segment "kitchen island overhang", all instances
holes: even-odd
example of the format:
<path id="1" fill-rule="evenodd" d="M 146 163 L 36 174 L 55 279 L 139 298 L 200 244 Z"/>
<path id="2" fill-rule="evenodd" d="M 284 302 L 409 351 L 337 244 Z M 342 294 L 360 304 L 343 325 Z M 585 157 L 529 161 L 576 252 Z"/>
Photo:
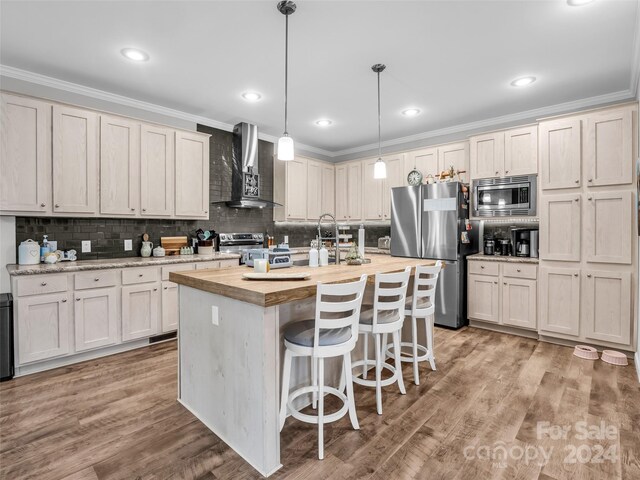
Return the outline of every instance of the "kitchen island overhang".
<path id="1" fill-rule="evenodd" d="M 281 332 L 290 321 L 314 318 L 316 283 L 341 283 L 355 281 L 364 273 L 369 275 L 366 297 L 372 298 L 374 274 L 401 271 L 408 266 L 433 265 L 436 261 L 376 255 L 370 255 L 371 263 L 359 266 L 335 265 L 320 268 L 292 267 L 289 272 L 308 272 L 311 278 L 301 281 L 251 281 L 242 278 L 242 274 L 250 271 L 247 267 L 170 273 L 170 280 L 179 284 L 180 321 L 178 339 L 179 361 L 179 384 L 178 401 L 265 477 L 280 469 L 280 435 L 278 424 L 281 366 L 283 352 Z M 301 359 L 292 371 L 291 388 L 310 383 L 310 364 Z M 327 365 L 326 378 L 337 384 L 341 364 L 336 361 Z M 363 354 L 355 347 L 354 360 Z"/>

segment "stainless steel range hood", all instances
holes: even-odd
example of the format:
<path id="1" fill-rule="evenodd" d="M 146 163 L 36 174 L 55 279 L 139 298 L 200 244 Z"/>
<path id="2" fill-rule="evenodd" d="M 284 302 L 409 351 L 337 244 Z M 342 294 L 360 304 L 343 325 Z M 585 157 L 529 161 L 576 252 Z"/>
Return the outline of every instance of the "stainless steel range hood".
<path id="1" fill-rule="evenodd" d="M 261 198 L 261 185 L 259 171 L 258 140 L 258 126 L 242 122 L 234 126 L 233 135 L 232 164 L 232 200 L 224 202 L 228 206 L 234 208 L 262 208 L 282 205 Z"/>

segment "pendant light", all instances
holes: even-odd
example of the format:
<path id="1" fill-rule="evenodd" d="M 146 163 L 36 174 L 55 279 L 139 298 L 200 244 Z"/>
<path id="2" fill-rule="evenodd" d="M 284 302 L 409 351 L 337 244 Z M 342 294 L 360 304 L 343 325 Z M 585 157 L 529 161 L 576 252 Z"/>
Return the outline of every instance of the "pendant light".
<path id="1" fill-rule="evenodd" d="M 296 4 L 292 1 L 284 0 L 278 3 L 277 8 L 285 17 L 285 81 L 284 110 L 284 131 L 283 136 L 278 139 L 277 158 L 282 161 L 289 161 L 294 159 L 294 141 L 289 135 L 287 130 L 288 124 L 287 108 L 288 82 L 288 19 L 291 14 L 295 12 L 296 8 Z"/>
<path id="2" fill-rule="evenodd" d="M 371 68 L 377 75 L 378 109 L 378 158 L 374 165 L 374 179 L 383 179 L 387 177 L 386 169 L 386 165 L 381 156 L 381 120 L 380 97 L 380 73 L 385 70 L 386 66 L 383 64 L 374 64 Z"/>

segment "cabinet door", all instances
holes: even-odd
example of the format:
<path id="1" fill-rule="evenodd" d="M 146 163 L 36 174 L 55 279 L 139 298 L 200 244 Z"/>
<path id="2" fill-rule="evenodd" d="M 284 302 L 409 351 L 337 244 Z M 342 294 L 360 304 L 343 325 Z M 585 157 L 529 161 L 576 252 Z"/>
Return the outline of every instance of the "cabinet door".
<path id="1" fill-rule="evenodd" d="M 209 204 L 209 137 L 202 135 L 178 131 L 176 135 L 175 176 L 175 215 L 182 217 L 208 217 Z"/>
<path id="2" fill-rule="evenodd" d="M 590 114 L 586 122 L 585 163 L 585 174 L 587 178 L 587 186 L 615 185 L 630 184 L 633 178 L 634 163 L 632 142 L 633 138 L 632 113 L 630 109 L 620 109 L 615 111 Z"/>
<path id="3" fill-rule="evenodd" d="M 117 287 L 76 291 L 74 295 L 74 317 L 75 339 L 75 350 L 78 352 L 116 344 L 118 340 L 117 328 L 119 317 L 117 309 Z"/>
<path id="4" fill-rule="evenodd" d="M 510 130 L 505 133 L 505 176 L 511 176 L 537 174 L 538 170 L 538 130 L 537 125 Z"/>
<path id="5" fill-rule="evenodd" d="M 537 329 L 537 284 L 535 280 L 504 277 L 503 281 L 502 292 L 502 324 L 531 329 Z"/>
<path id="6" fill-rule="evenodd" d="M 540 329 L 544 331 L 575 336 L 579 336 L 580 306 L 580 278 L 578 269 L 552 268 L 540 267 Z"/>
<path id="7" fill-rule="evenodd" d="M 1 119 L 0 129 L 2 136 L 0 143 L 0 210 L 20 212 L 44 212 L 51 211 L 51 119 L 52 105 L 44 102 L 2 93 L 0 97 Z"/>
<path id="8" fill-rule="evenodd" d="M 326 213 L 322 209 L 322 165 L 318 162 L 310 160 L 307 163 L 307 173 L 306 184 L 307 182 L 306 195 L 307 209 L 305 218 L 314 220 L 319 218 L 322 213 Z"/>
<path id="9" fill-rule="evenodd" d="M 53 105 L 53 213 L 97 213 L 97 173 L 98 161 L 97 138 L 97 116 L 94 112 L 63 106 Z"/>
<path id="10" fill-rule="evenodd" d="M 585 332 L 587 338 L 617 343 L 629 346 L 631 338 L 631 277 L 629 272 L 614 272 L 608 271 L 584 270 Z"/>
<path id="11" fill-rule="evenodd" d="M 335 189 L 335 167 L 332 165 L 322 164 L 322 213 L 327 213 L 336 214 L 335 201 L 336 194 Z"/>
<path id="12" fill-rule="evenodd" d="M 341 220 L 347 220 L 349 217 L 348 194 L 348 167 L 345 165 L 339 165 L 335 167 L 335 203 L 336 219 Z"/>
<path id="13" fill-rule="evenodd" d="M 140 167 L 140 127 L 139 123 L 119 118 L 102 115 L 100 119 L 100 213 L 110 215 L 135 215 L 138 209 L 139 187 L 140 179 L 139 175 Z"/>
<path id="14" fill-rule="evenodd" d="M 397 155 L 385 157 L 387 173 L 387 177 L 384 183 L 383 202 L 383 219 L 389 220 L 391 216 L 391 189 L 404 186 L 406 177 L 404 170 L 404 155 Z"/>
<path id="15" fill-rule="evenodd" d="M 69 339 L 70 331 L 70 323 L 68 303 L 68 297 L 66 293 L 61 293 L 19 298 L 17 302 L 17 316 L 18 360 L 19 364 L 23 364 L 68 354 L 71 352 Z"/>
<path id="16" fill-rule="evenodd" d="M 179 323 L 179 305 L 178 284 L 170 281 L 162 281 L 162 332 L 165 333 L 177 330 Z"/>
<path id="17" fill-rule="evenodd" d="M 142 216 L 159 216 L 170 217 L 173 213 L 175 192 L 174 187 L 175 147 L 175 130 L 142 124 L 141 129 L 140 194 L 140 207 Z"/>
<path id="18" fill-rule="evenodd" d="M 307 217 L 307 160 L 297 157 L 293 160 L 286 162 L 286 220 L 305 220 Z"/>
<path id="19" fill-rule="evenodd" d="M 363 183 L 362 172 L 362 166 L 361 162 L 349 164 L 348 167 L 347 183 L 348 205 L 348 216 L 349 220 L 358 220 L 362 219 L 362 187 Z"/>
<path id="20" fill-rule="evenodd" d="M 473 319 L 496 323 L 500 323 L 499 286 L 497 277 L 473 274 L 468 274 L 468 318 Z"/>
<path id="21" fill-rule="evenodd" d="M 575 261 L 580 261 L 581 235 L 581 197 L 579 193 L 569 195 L 547 195 L 541 199 L 540 220 L 540 258 L 544 260 Z"/>
<path id="22" fill-rule="evenodd" d="M 632 193 L 628 191 L 614 191 L 616 192 L 596 193 L 588 192 L 586 196 L 587 200 L 587 224 L 584 231 L 586 238 L 586 261 L 591 262 L 610 263 L 631 264 L 632 254 L 632 225 Z"/>
<path id="23" fill-rule="evenodd" d="M 158 283 L 145 284 L 122 287 L 122 340 L 127 341 L 151 336 L 159 333 L 159 315 L 158 317 L 159 302 Z"/>
<path id="24" fill-rule="evenodd" d="M 440 173 L 438 161 L 438 148 L 428 148 L 426 149 L 412 151 L 407 153 L 405 161 L 403 186 L 410 171 L 411 171 L 415 168 L 422 173 L 423 177 L 426 178 L 429 174 L 435 177 Z"/>
<path id="25" fill-rule="evenodd" d="M 580 187 L 581 183 L 581 121 L 577 119 L 563 119 L 539 123 L 538 130 L 539 134 L 540 184 L 542 190 L 573 188 Z"/>
<path id="26" fill-rule="evenodd" d="M 364 220 L 382 220 L 383 213 L 382 208 L 383 203 L 384 179 L 374 179 L 374 170 L 377 159 L 371 159 L 363 162 L 362 167 L 362 181 L 363 199 L 362 214 Z"/>
<path id="27" fill-rule="evenodd" d="M 504 132 L 496 132 L 477 136 L 470 138 L 470 173 L 471 179 L 498 177 L 503 175 L 504 169 Z"/>
<path id="28" fill-rule="evenodd" d="M 469 167 L 469 142 L 462 142 L 438 147 L 438 165 L 440 171 L 448 170 L 452 167 L 457 171 L 464 171 L 468 174 L 460 176 L 463 180 L 468 177 Z"/>

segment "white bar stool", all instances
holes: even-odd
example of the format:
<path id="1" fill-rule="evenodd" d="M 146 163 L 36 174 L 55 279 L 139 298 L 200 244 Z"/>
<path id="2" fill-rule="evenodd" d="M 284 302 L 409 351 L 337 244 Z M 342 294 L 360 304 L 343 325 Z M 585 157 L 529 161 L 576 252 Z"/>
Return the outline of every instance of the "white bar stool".
<path id="1" fill-rule="evenodd" d="M 435 297 L 438 277 L 442 267 L 442 262 L 438 260 L 434 266 L 417 266 L 415 271 L 413 293 L 412 297 L 407 298 L 404 314 L 411 317 L 412 327 L 412 342 L 400 342 L 401 348 L 411 348 L 411 354 L 404 354 L 401 350 L 400 361 L 413 363 L 414 377 L 414 383 L 419 386 L 419 362 L 429 361 L 432 370 L 436 371 L 433 341 L 433 337 L 435 306 Z M 427 346 L 418 343 L 417 324 L 418 318 L 425 321 L 426 338 Z M 390 357 L 395 356 L 395 348 L 394 344 L 387 344 L 386 349 L 386 355 Z"/>
<path id="2" fill-rule="evenodd" d="M 382 395 L 381 388 L 397 382 L 401 393 L 406 395 L 402 374 L 400 355 L 400 333 L 404 320 L 404 312 L 407 288 L 412 267 L 407 267 L 403 272 L 375 275 L 374 307 L 362 312 L 360 319 L 360 333 L 364 334 L 364 359 L 353 363 L 353 368 L 362 367 L 362 379 L 353 374 L 353 381 L 363 386 L 376 387 L 376 397 L 377 413 L 382 415 Z M 381 335 L 392 334 L 394 344 L 398 353 L 395 357 L 395 367 L 385 362 Z M 375 343 L 375 361 L 368 359 L 368 335 L 373 335 Z M 375 366 L 375 380 L 367 380 L 367 369 L 371 366 Z M 392 376 L 385 380 L 381 379 L 382 367 L 392 372 Z"/>
<path id="3" fill-rule="evenodd" d="M 358 282 L 335 284 L 317 284 L 317 293 L 315 319 L 292 322 L 285 327 L 284 336 L 285 353 L 283 369 L 282 392 L 280 410 L 280 430 L 282 431 L 288 411 L 295 418 L 301 421 L 318 425 L 318 459 L 324 459 L 323 425 L 340 419 L 348 412 L 354 429 L 359 429 L 355 406 L 351 376 L 351 360 L 350 353 L 355 347 L 358 336 L 358 326 L 362 301 L 368 275 L 363 274 Z M 289 392 L 292 358 L 301 356 L 312 357 L 312 385 Z M 342 356 L 344 361 L 340 390 L 324 385 L 324 358 Z M 307 393 L 312 394 L 314 408 L 318 402 L 317 415 L 303 414 L 293 406 L 293 400 Z M 324 416 L 324 393 L 332 394 L 344 402 L 343 408 L 334 413 Z M 342 393 L 345 383 L 347 394 Z M 333 296 L 333 300 L 322 298 Z"/>

